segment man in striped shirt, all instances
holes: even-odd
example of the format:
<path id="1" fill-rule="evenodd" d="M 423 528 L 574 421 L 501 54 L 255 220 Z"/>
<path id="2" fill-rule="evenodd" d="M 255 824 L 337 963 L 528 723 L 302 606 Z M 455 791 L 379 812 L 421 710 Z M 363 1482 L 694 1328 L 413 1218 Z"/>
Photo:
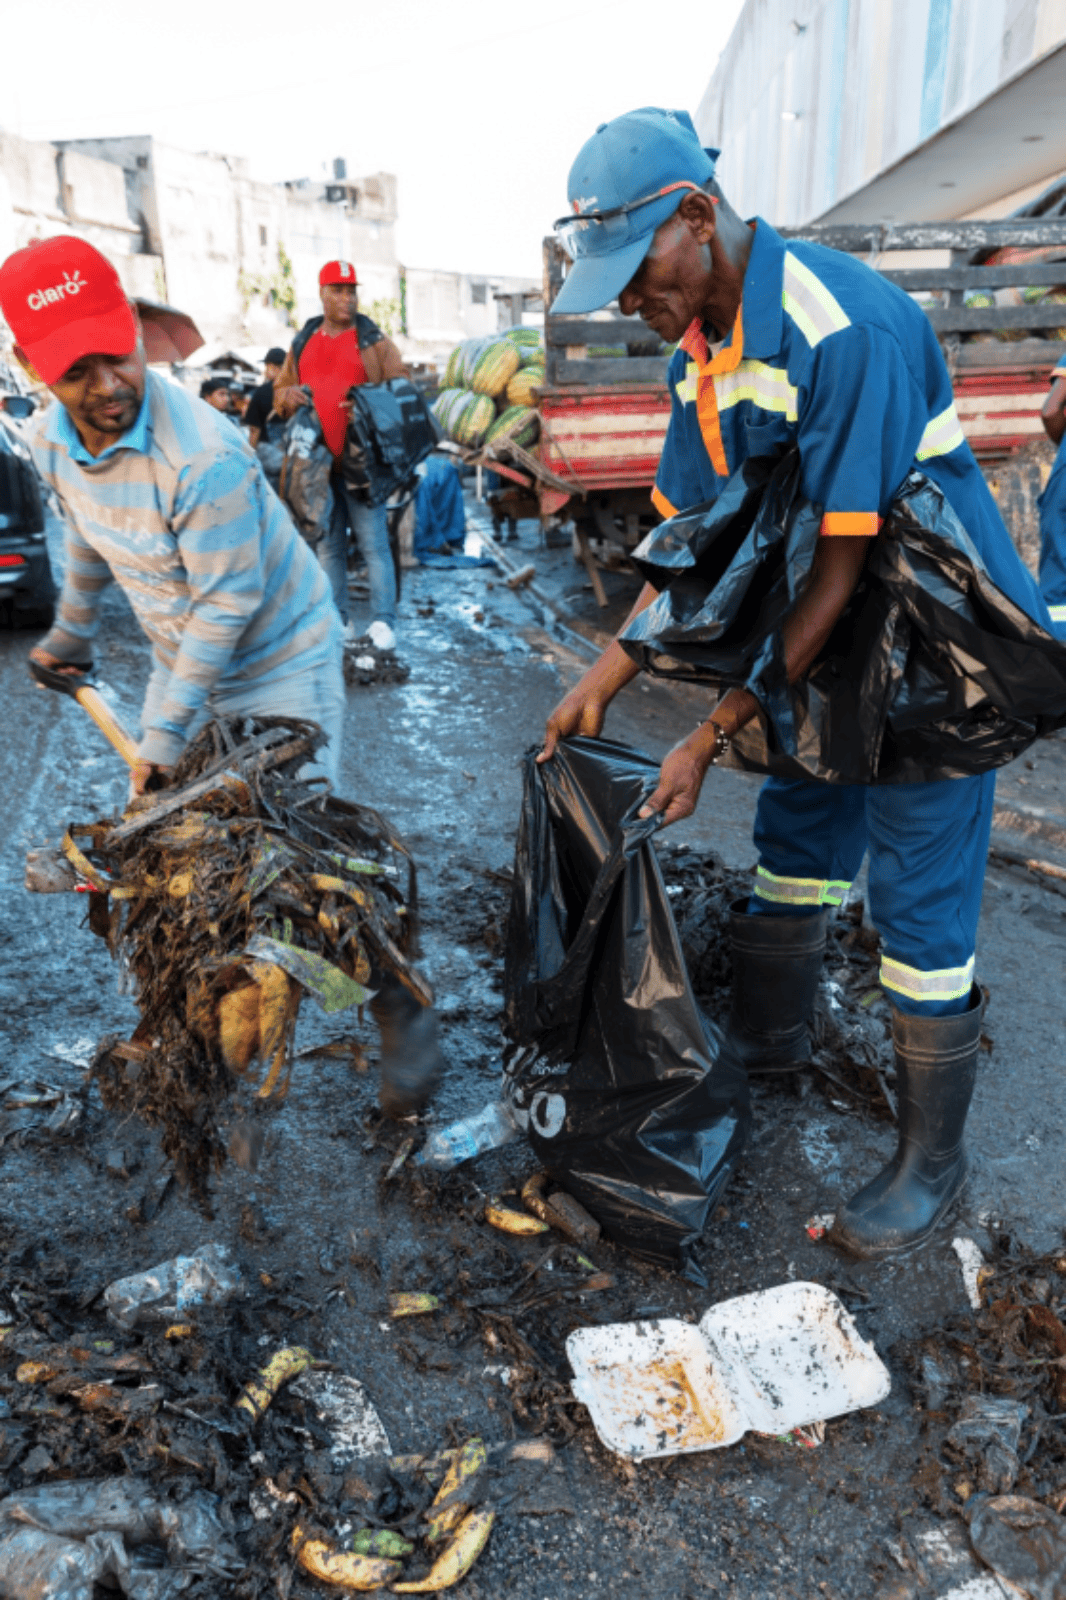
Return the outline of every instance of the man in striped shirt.
<path id="1" fill-rule="evenodd" d="M 84 241 L 61 236 L 20 249 L 0 266 L 0 306 L 17 339 L 20 358 L 50 387 L 57 402 L 44 410 L 32 442 L 38 469 L 59 497 L 66 518 L 66 569 L 55 625 L 33 654 L 46 665 L 84 664 L 90 660 L 102 593 L 113 577 L 121 584 L 152 647 L 153 667 L 144 707 L 134 790 L 142 791 L 154 771 L 168 772 L 204 714 L 292 715 L 320 722 L 330 740 L 319 760 L 331 780 L 337 776 L 344 708 L 340 625 L 324 574 L 266 481 L 248 444 L 223 415 L 147 368 L 135 315 L 107 258 Z"/>
<path id="2" fill-rule="evenodd" d="M 867 550 L 906 475 L 916 466 L 941 488 L 998 587 L 1049 633 L 1053 625 L 1038 589 L 1021 562 L 958 423 L 949 376 L 929 321 L 911 299 L 861 262 L 816 245 L 786 241 L 761 219 L 748 224 L 730 208 L 715 179 L 717 151 L 703 150 L 688 114 L 647 108 L 601 126 L 580 152 L 569 174 L 572 215 L 556 225 L 574 263 L 552 310 L 584 314 L 617 299 L 623 315 L 639 314 L 675 350 L 667 375 L 673 410 L 652 499 L 665 517 L 716 500 L 726 479 L 748 458 L 799 449 L 802 494 L 825 513 L 810 579 L 780 629 L 787 673 L 796 682 L 815 664 L 860 580 Z M 881 980 L 892 1002 L 901 1135 L 896 1156 L 837 1216 L 834 1241 L 861 1257 L 897 1253 L 924 1241 L 943 1218 L 966 1178 L 962 1137 L 974 1083 L 982 1013 L 974 953 L 993 806 L 994 772 L 946 781 L 864 786 L 768 777 L 760 795 L 754 830 L 760 860 L 752 897 L 732 909 L 734 988 L 726 1045 L 751 1072 L 792 1072 L 809 1062 L 809 1024 L 823 960 L 828 908 L 840 904 L 869 850 L 869 908 L 882 940 Z M 698 729 L 668 754 L 642 816 L 658 811 L 670 823 L 694 811 L 707 770 L 760 707 L 748 689 L 733 689 Z M 607 704 L 639 670 L 617 641 L 550 715 L 542 761 L 562 736 L 600 734 Z M 637 601 L 634 617 L 656 597 L 648 584 Z"/>
<path id="3" fill-rule="evenodd" d="M 66 517 L 66 569 L 56 624 L 32 655 L 45 666 L 88 666 L 102 592 L 113 576 L 121 584 L 153 649 L 153 669 L 146 696 L 134 789 L 142 793 L 154 772 L 168 773 L 198 722 L 209 714 L 282 715 L 317 721 L 329 737 L 318 766 L 334 782 L 337 776 L 345 705 L 341 626 L 326 577 L 268 483 L 249 444 L 224 415 L 147 369 L 137 319 L 107 258 L 82 240 L 61 236 L 20 249 L 0 266 L 0 309 L 16 337 L 16 353 L 28 371 L 48 385 L 57 401 L 45 411 L 33 441 L 37 466 L 59 497 Z M 425 1102 L 442 1071 L 435 1012 L 418 1004 L 396 978 L 378 976 L 372 1009 L 382 1031 L 380 1104 L 388 1116 L 405 1117 Z"/>

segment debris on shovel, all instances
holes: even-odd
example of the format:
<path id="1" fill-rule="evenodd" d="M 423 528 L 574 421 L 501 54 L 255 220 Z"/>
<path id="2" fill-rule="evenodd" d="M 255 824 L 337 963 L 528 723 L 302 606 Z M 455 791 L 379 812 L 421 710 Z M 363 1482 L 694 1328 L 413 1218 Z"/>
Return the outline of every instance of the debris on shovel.
<path id="1" fill-rule="evenodd" d="M 242 1082 L 261 1100 L 283 1100 L 291 1071 L 293 1031 L 302 1000 L 309 993 L 328 1014 L 365 1003 L 374 979 L 391 972 L 425 1005 L 433 1000 L 427 985 L 411 964 L 417 889 L 412 861 L 402 841 L 376 811 L 340 799 L 298 775 L 325 737 L 315 724 L 287 718 L 221 718 L 189 742 L 166 789 L 137 801 L 124 816 L 69 828 L 62 849 L 78 880 L 90 886 L 89 925 L 105 942 L 131 981 L 142 1018 L 131 1040 L 105 1039 L 91 1068 L 106 1106 L 157 1127 L 178 1177 L 201 1201 L 226 1152 L 219 1121 Z M 256 1088 L 252 1068 L 257 1057 L 263 1074 Z"/>

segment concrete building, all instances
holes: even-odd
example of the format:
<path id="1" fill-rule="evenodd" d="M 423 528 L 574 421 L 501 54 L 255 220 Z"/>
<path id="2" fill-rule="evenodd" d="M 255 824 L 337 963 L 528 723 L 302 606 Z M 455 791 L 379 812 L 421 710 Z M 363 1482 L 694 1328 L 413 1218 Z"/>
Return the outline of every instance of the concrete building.
<path id="1" fill-rule="evenodd" d="M 916 221 L 1005 214 L 1039 194 L 1066 166 L 1066 0 L 747 0 L 695 116 L 704 143 L 721 147 L 722 185 L 741 211 L 787 227 L 817 221 Z"/>
<path id="2" fill-rule="evenodd" d="M 512 324 L 515 304 L 524 302 L 528 305 L 534 295 L 539 296 L 541 286 L 532 279 L 502 276 L 482 276 L 418 268 L 404 268 L 406 338 L 400 342 L 411 359 L 432 360 L 445 355 L 463 339 L 485 336 Z"/>
<path id="3" fill-rule="evenodd" d="M 304 181 L 276 184 L 253 181 L 242 158 L 180 150 L 147 136 L 41 143 L 0 133 L 0 256 L 34 238 L 69 230 L 99 246 L 112 259 L 129 294 L 170 302 L 191 314 L 207 339 L 232 344 L 285 342 L 290 313 L 297 324 L 319 310 L 317 274 L 322 262 L 337 256 L 357 263 L 363 303 L 400 300 L 400 271 L 395 247 L 396 179 L 383 173 L 349 181 L 341 170 L 332 183 Z"/>

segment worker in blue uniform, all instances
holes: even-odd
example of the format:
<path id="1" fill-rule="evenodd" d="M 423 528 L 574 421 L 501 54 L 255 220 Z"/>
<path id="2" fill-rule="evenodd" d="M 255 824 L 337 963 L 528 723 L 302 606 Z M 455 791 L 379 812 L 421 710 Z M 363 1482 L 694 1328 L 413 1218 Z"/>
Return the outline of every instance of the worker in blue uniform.
<path id="1" fill-rule="evenodd" d="M 861 262 L 820 246 L 784 239 L 761 219 L 746 224 L 730 207 L 715 178 L 717 152 L 702 149 L 688 114 L 645 108 L 600 126 L 575 160 L 568 182 L 572 215 L 555 224 L 573 263 L 552 310 L 587 313 L 617 299 L 623 315 L 638 315 L 675 350 L 667 375 L 673 409 L 652 499 L 665 517 L 715 500 L 724 481 L 747 458 L 798 445 L 803 495 L 823 508 L 822 533 L 809 579 L 782 629 L 788 679 L 800 680 L 818 658 L 860 577 L 869 546 L 908 472 L 917 466 L 941 487 L 994 580 L 1032 619 L 1051 626 L 1039 589 L 1019 558 L 959 425 L 949 376 L 929 321 L 913 300 Z M 759 860 L 753 895 L 731 909 L 734 991 L 726 1043 L 751 1072 L 793 1072 L 809 1062 L 809 1022 L 819 981 L 830 909 L 841 903 L 868 850 L 870 913 L 882 939 L 881 981 L 892 1003 L 900 1138 L 894 1160 L 843 1207 L 832 1230 L 836 1244 L 862 1257 L 905 1251 L 926 1239 L 943 1219 L 966 1178 L 963 1132 L 974 1084 L 982 1013 L 982 995 L 974 980 L 976 934 L 993 807 L 994 773 L 948 780 L 864 786 L 767 778 L 754 823 Z M 707 771 L 759 708 L 752 693 L 728 691 L 704 723 L 670 752 L 642 815 L 660 811 L 668 824 L 693 812 Z M 639 670 L 616 640 L 549 716 L 542 761 L 562 737 L 600 734 L 609 702 Z M 647 584 L 631 616 L 656 598 Z"/>
<path id="2" fill-rule="evenodd" d="M 1039 574 L 1040 586 L 1053 621 L 1058 627 L 1060 634 L 1066 631 L 1066 356 L 1051 374 L 1051 386 L 1041 414 L 1044 429 L 1051 441 L 1058 446 L 1050 477 L 1038 502 L 1040 516 L 1041 550 Z"/>

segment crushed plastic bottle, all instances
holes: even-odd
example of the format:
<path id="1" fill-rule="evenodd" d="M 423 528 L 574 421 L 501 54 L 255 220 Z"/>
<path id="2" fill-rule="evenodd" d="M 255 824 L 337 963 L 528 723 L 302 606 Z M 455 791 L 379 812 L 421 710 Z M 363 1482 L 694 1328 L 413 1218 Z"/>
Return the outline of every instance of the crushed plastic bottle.
<path id="1" fill-rule="evenodd" d="M 501 1101 L 491 1102 L 476 1114 L 437 1130 L 430 1135 L 418 1156 L 415 1164 L 442 1170 L 448 1170 L 491 1149 L 500 1147 L 512 1140 L 518 1131 L 510 1106 Z"/>
<path id="2" fill-rule="evenodd" d="M 240 1271 L 224 1244 L 207 1244 L 188 1256 L 178 1256 L 147 1271 L 115 1281 L 105 1290 L 103 1298 L 112 1319 L 124 1328 L 131 1328 L 141 1319 L 175 1320 L 184 1310 L 199 1304 L 217 1304 L 229 1299 L 241 1289 Z"/>

